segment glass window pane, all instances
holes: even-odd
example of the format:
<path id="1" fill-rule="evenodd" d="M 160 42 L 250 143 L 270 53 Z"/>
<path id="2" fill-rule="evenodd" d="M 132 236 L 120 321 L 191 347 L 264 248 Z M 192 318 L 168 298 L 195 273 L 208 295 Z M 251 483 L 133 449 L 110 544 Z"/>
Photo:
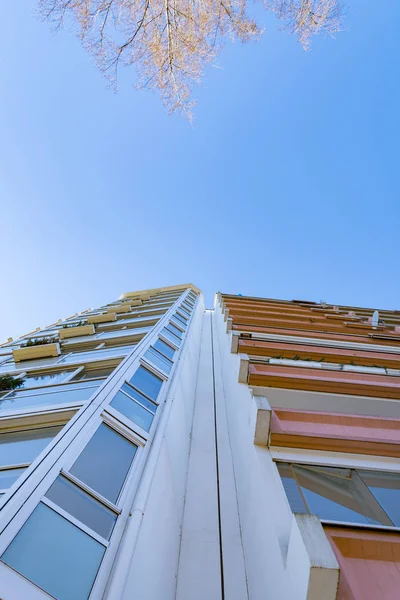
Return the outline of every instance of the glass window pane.
<path id="1" fill-rule="evenodd" d="M 67 376 L 71 374 L 71 371 L 61 371 L 63 372 L 51 373 L 45 374 L 29 375 L 22 380 L 22 384 L 19 389 L 35 386 L 49 385 L 51 384 L 60 383 L 65 380 Z"/>
<path id="2" fill-rule="evenodd" d="M 181 325 L 182 326 L 186 328 L 187 325 L 187 321 L 178 313 L 177 312 L 174 316 L 174 317 Z"/>
<path id="3" fill-rule="evenodd" d="M 49 427 L 27 430 L 16 432 L 0 434 L 0 466 L 7 466 L 30 463 L 35 459 L 46 446 L 58 433 L 63 427 Z"/>
<path id="4" fill-rule="evenodd" d="M 164 328 L 161 333 L 162 333 L 164 337 L 173 342 L 176 346 L 180 346 L 181 340 L 170 331 L 166 328 Z"/>
<path id="5" fill-rule="evenodd" d="M 96 576 L 105 551 L 105 547 L 57 513 L 41 502 L 31 515 L 1 558 L 4 562 L 59 600 L 87 600 Z"/>
<path id="6" fill-rule="evenodd" d="M 400 475 L 396 473 L 391 473 L 368 471 L 357 471 L 363 480 L 386 513 L 392 521 L 395 526 L 400 527 Z"/>
<path id="7" fill-rule="evenodd" d="M 102 349 L 92 351 L 84 352 L 74 352 L 67 356 L 61 359 L 60 362 L 65 363 L 76 363 L 81 361 L 84 362 L 88 360 L 102 360 L 108 358 L 120 356 L 128 354 L 136 346 L 131 344 L 131 345 L 122 346 L 114 348 Z"/>
<path id="8" fill-rule="evenodd" d="M 300 490 L 295 479 L 294 479 L 289 465 L 285 463 L 277 463 L 277 465 L 286 494 L 291 508 L 294 513 L 308 513 L 307 508 L 304 503 Z"/>
<path id="9" fill-rule="evenodd" d="M 156 339 L 158 340 L 154 343 L 154 348 L 155 348 L 162 354 L 168 358 L 172 360 L 174 356 L 175 352 L 175 350 L 170 346 L 160 339 Z"/>
<path id="10" fill-rule="evenodd" d="M 174 324 L 170 322 L 167 326 L 167 330 L 168 329 L 173 332 L 172 333 L 176 335 L 177 337 L 182 338 L 183 334 L 181 330 L 177 328 Z"/>
<path id="11" fill-rule="evenodd" d="M 79 373 L 76 377 L 74 377 L 73 381 L 79 381 L 87 379 L 100 378 L 107 378 L 116 368 L 116 366 L 102 369 L 85 369 Z"/>
<path id="12" fill-rule="evenodd" d="M 111 402 L 111 406 L 126 416 L 127 418 L 136 423 L 146 431 L 149 431 L 154 417 L 155 416 L 121 391 L 119 391 Z"/>
<path id="13" fill-rule="evenodd" d="M 106 539 L 110 538 L 115 523 L 117 518 L 117 515 L 101 503 L 64 477 L 58 476 L 46 494 L 47 499 L 48 498 L 67 512 Z"/>
<path id="14" fill-rule="evenodd" d="M 146 359 L 163 372 L 169 374 L 172 368 L 172 364 L 169 360 L 152 348 L 149 348 L 144 355 Z"/>
<path id="15" fill-rule="evenodd" d="M 64 386 L 47 388 L 39 393 L 39 390 L 24 390 L 14 392 L 5 398 L 0 400 L 0 410 L 9 410 L 46 405 L 58 404 L 76 402 L 83 402 L 89 399 L 100 384 L 96 382 L 88 382 L 85 384 L 71 384 L 72 386 Z"/>
<path id="16" fill-rule="evenodd" d="M 0 470 L 0 489 L 7 489 L 13 485 L 13 484 L 26 469 L 27 468 L 16 468 L 12 469 Z"/>
<path id="17" fill-rule="evenodd" d="M 179 328 L 183 328 L 186 329 L 187 324 L 184 322 L 182 323 L 181 319 L 176 315 L 175 315 L 171 317 L 171 322 Z"/>
<path id="18" fill-rule="evenodd" d="M 360 497 L 357 493 L 355 485 L 351 479 L 351 470 L 350 477 L 344 477 L 332 474 L 332 468 L 328 472 L 324 472 L 297 466 L 292 466 L 300 485 L 311 514 L 316 514 L 322 519 L 335 521 L 339 521 L 368 524 L 378 524 L 370 515 L 368 507 L 360 502 Z"/>
<path id="19" fill-rule="evenodd" d="M 156 400 L 162 385 L 163 381 L 148 370 L 141 366 L 137 370 L 134 374 L 130 381 L 131 385 L 135 387 L 150 398 Z"/>
<path id="20" fill-rule="evenodd" d="M 111 502 L 116 503 L 121 491 L 135 454 L 138 447 L 103 423 L 89 441 L 70 470 L 72 474 Z"/>
<path id="21" fill-rule="evenodd" d="M 153 413 L 156 413 L 157 405 L 152 401 L 147 398 L 140 393 L 129 384 L 125 382 L 121 388 L 121 390 L 126 394 L 133 398 Z"/>

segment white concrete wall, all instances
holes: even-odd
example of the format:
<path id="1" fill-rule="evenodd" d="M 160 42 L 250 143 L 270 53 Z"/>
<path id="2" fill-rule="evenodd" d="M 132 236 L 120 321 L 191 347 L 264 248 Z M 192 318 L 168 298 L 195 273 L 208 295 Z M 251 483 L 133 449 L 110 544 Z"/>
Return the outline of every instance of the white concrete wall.
<path id="1" fill-rule="evenodd" d="M 138 598 L 142 600 L 174 600 L 176 591 L 176 582 L 188 465 L 201 334 L 203 325 L 204 308 L 202 300 L 198 307 L 180 359 L 180 366 L 176 370 L 167 399 L 164 413 L 160 419 L 135 501 L 131 519 L 123 536 L 115 567 L 112 584 L 105 596 L 111 600 L 130 600 Z"/>
<path id="2" fill-rule="evenodd" d="M 319 523 L 319 528 L 313 523 L 301 529 L 290 508 L 278 473 L 268 448 L 254 443 L 256 402 L 247 384 L 238 382 L 240 356 L 230 352 L 231 342 L 221 310 L 218 304 L 213 315 L 216 371 L 221 382 L 220 403 L 225 405 L 227 429 L 225 436 L 227 446 L 231 455 L 236 493 L 247 590 L 240 598 L 254 600 L 318 600 L 315 591 L 327 584 L 326 594 L 320 600 L 334 600 L 336 593 L 335 583 L 338 578 L 337 564 Z M 237 578 L 237 569 L 224 567 L 225 586 Z M 325 562 L 314 564 L 319 551 Z M 229 528 L 222 531 L 222 539 L 230 534 Z M 306 520 L 316 518 L 305 515 Z M 313 547 L 313 556 L 309 555 Z M 321 575 L 321 580 L 315 581 Z"/>
<path id="3" fill-rule="evenodd" d="M 181 545 L 176 600 L 221 600 L 222 596 L 220 558 L 218 488 L 218 481 L 215 430 L 215 416 L 211 329 L 211 315 L 208 310 L 205 314 L 201 345 L 191 446 Z"/>

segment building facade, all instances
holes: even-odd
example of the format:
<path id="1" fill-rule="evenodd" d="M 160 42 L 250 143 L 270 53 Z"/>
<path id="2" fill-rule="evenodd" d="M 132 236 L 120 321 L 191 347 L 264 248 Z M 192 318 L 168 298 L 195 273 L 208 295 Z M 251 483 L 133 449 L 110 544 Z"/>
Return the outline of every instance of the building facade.
<path id="1" fill-rule="evenodd" d="M 217 294 L 213 309 L 206 309 L 200 289 L 190 284 L 122 294 L 117 301 L 84 312 L 0 345 L 0 599 L 5 600 L 137 600 L 396 600 L 400 595 L 400 312 L 299 301 L 288 301 Z"/>

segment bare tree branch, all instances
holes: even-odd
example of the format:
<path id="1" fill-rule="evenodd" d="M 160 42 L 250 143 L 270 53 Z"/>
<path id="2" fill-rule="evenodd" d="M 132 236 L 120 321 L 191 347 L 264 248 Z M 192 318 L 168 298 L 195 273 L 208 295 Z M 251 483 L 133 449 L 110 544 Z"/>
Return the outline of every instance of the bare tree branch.
<path id="1" fill-rule="evenodd" d="M 84 45 L 94 56 L 102 72 L 116 85 L 119 65 L 136 65 L 139 77 L 137 87 L 146 87 L 160 92 L 164 103 L 170 112 L 179 111 L 191 119 L 193 103 L 190 97 L 193 83 L 199 81 L 205 65 L 213 62 L 227 35 L 245 42 L 259 37 L 261 32 L 255 21 L 247 16 L 247 0 L 38 0 L 42 17 L 59 27 L 66 23 L 74 25 Z M 284 27 L 296 35 L 305 49 L 309 48 L 311 37 L 319 32 L 332 35 L 340 29 L 343 10 L 339 0 L 262 0 L 266 8 L 274 13 L 283 23 Z"/>

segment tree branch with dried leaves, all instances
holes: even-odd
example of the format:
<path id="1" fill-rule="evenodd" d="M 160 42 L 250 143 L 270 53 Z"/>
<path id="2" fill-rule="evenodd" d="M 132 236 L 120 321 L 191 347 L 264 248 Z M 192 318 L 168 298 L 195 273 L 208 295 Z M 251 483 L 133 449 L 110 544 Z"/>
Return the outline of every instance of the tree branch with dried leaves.
<path id="1" fill-rule="evenodd" d="M 138 73 L 138 87 L 153 89 L 160 92 L 164 104 L 170 112 L 180 111 L 191 120 L 193 104 L 191 93 L 193 84 L 199 81 L 205 66 L 213 62 L 227 36 L 245 42 L 260 37 L 261 31 L 254 19 L 247 15 L 247 0 L 38 0 L 41 16 L 59 28 L 66 22 L 76 27 L 83 44 L 94 56 L 99 67 L 114 86 L 117 82 L 119 65 L 136 65 Z M 334 35 L 341 28 L 343 8 L 339 0 L 262 0 L 265 7 L 276 15 L 283 23 L 286 29 L 295 34 L 305 49 L 309 48 L 311 37 L 319 32 Z"/>

